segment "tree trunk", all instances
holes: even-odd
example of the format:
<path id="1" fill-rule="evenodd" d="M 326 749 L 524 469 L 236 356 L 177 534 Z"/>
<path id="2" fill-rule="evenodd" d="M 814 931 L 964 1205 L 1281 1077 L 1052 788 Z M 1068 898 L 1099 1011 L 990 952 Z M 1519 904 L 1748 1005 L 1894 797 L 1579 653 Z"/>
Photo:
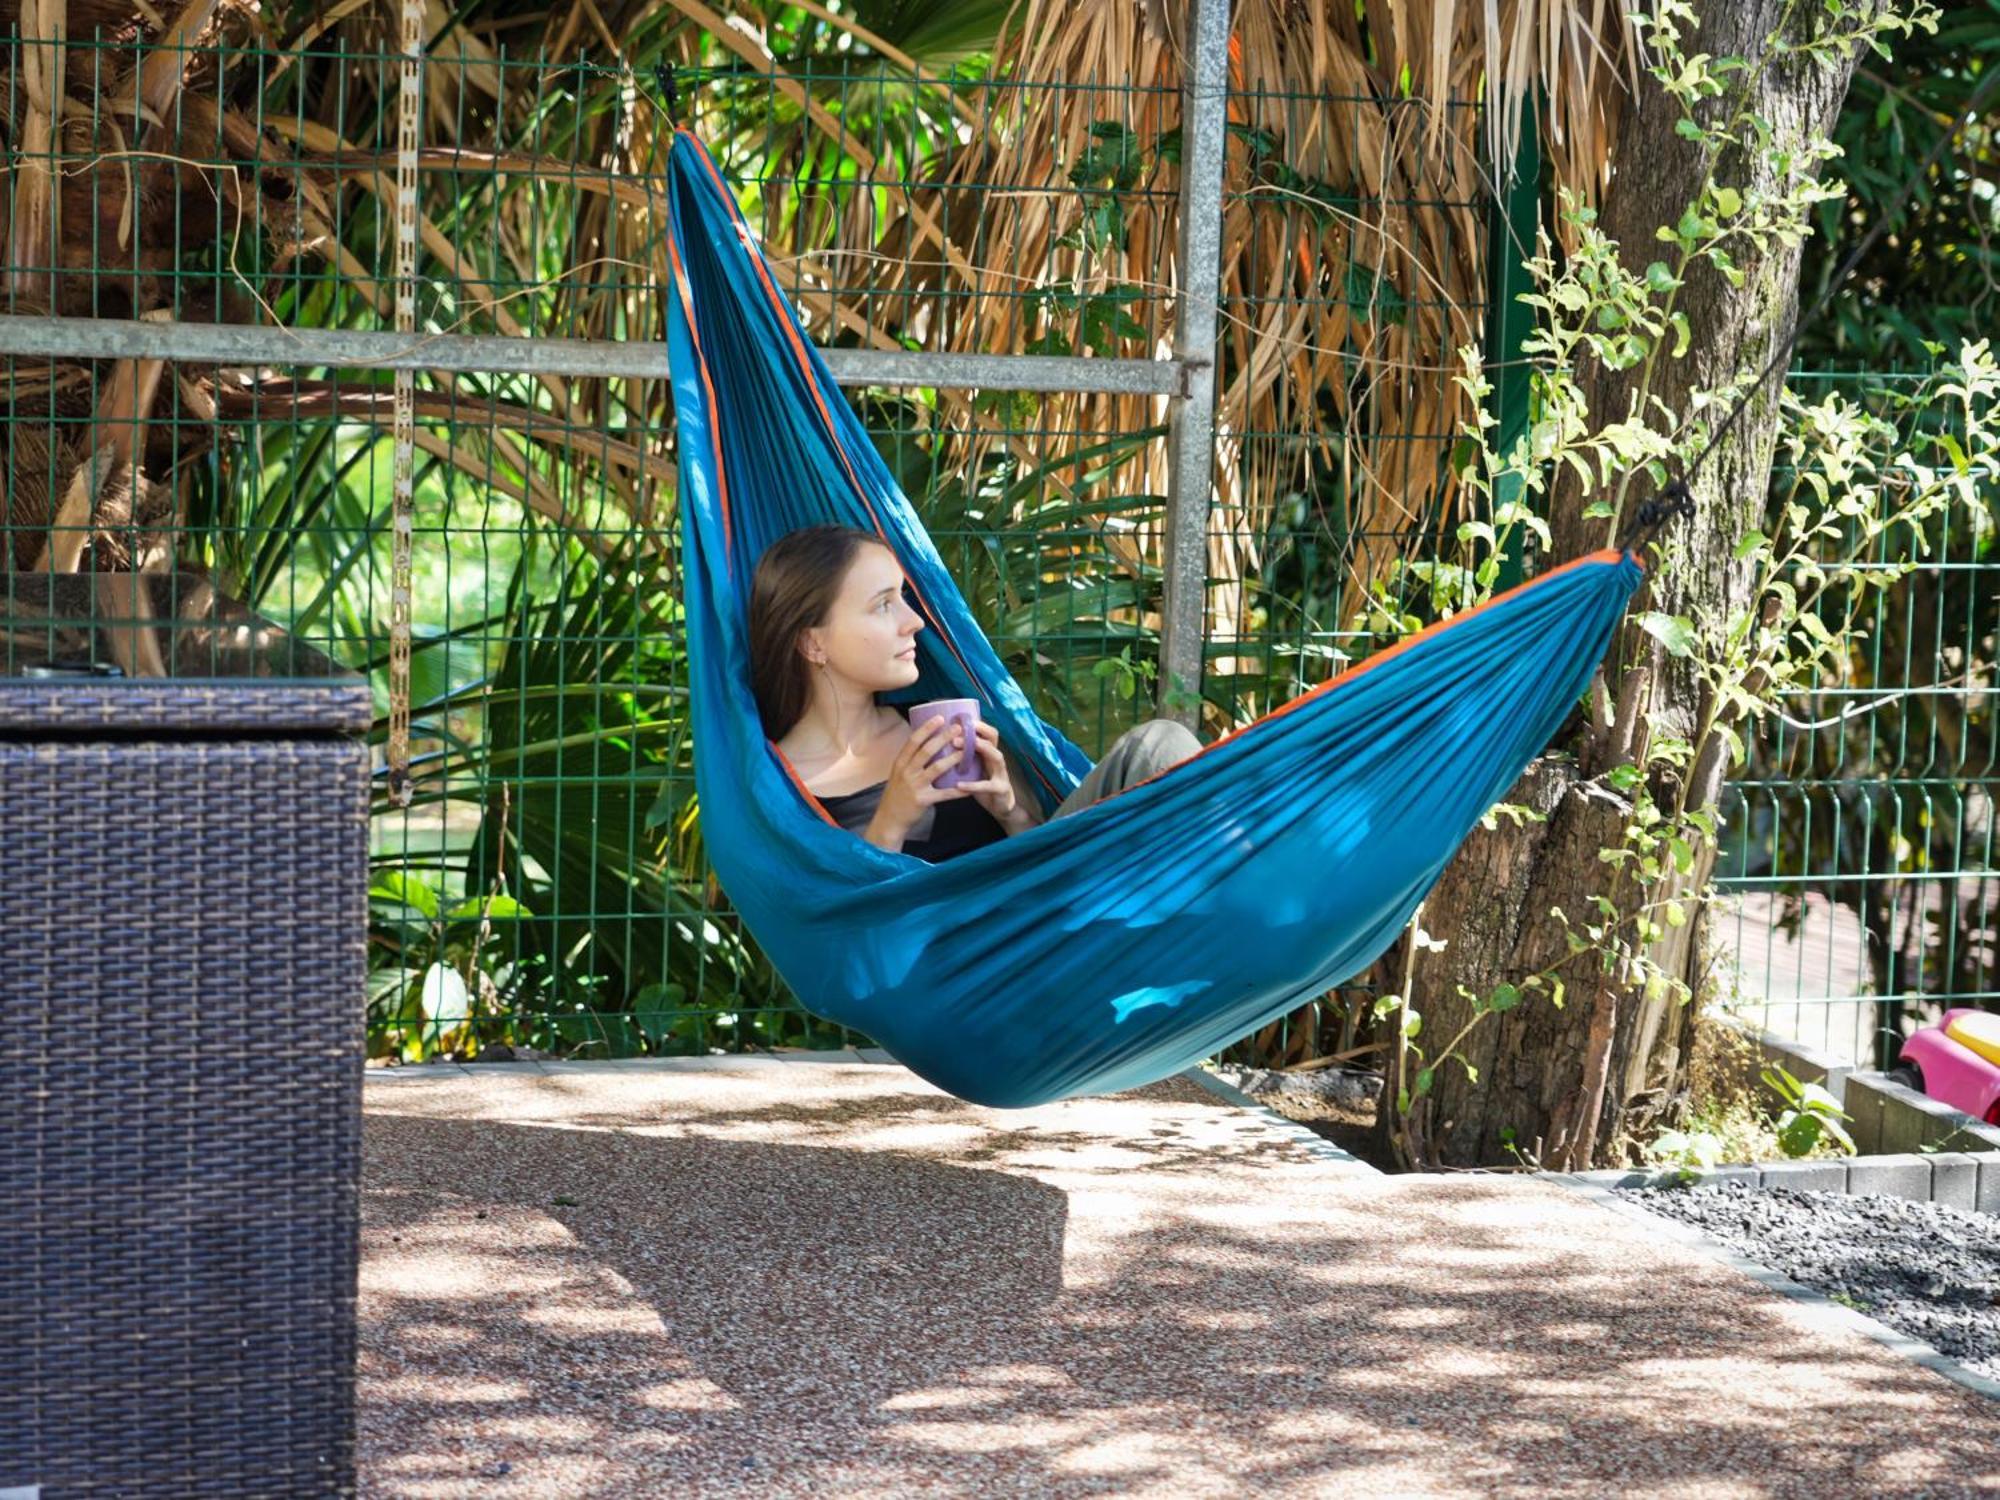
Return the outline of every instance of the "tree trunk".
<path id="1" fill-rule="evenodd" d="M 1447 948 L 1416 954 L 1409 1003 L 1424 1017 L 1420 1039 L 1431 1062 L 1474 1013 L 1460 986 L 1480 997 L 1564 958 L 1563 927 L 1549 915 L 1558 906 L 1579 926 L 1592 917 L 1592 897 L 1612 893 L 1614 868 L 1598 852 L 1619 846 L 1629 802 L 1592 778 L 1628 760 L 1643 764 L 1649 732 L 1692 738 L 1702 710 L 1695 673 L 1628 620 L 1610 652 L 1616 695 L 1598 695 L 1506 798 L 1547 814 L 1547 823 L 1475 831 L 1425 904 L 1424 928 Z M 1434 1165 L 1496 1165 L 1511 1161 L 1502 1131 L 1546 1165 L 1589 1166 L 1683 1091 L 1694 1010 L 1661 993 L 1641 994 L 1621 975 L 1600 975 L 1591 956 L 1565 964 L 1563 1007 L 1531 994 L 1519 1008 L 1480 1018 L 1461 1047 L 1479 1080 L 1455 1062 L 1439 1067 L 1416 1120 Z M 1736 539 L 1763 520 L 1777 427 L 1777 375 L 1758 391 L 1693 483 L 1698 513 L 1664 529 L 1668 571 L 1649 577 L 1633 607 L 1717 621 L 1750 603 L 1751 564 L 1729 561 Z M 1691 322 L 1692 345 L 1685 358 L 1657 360 L 1651 389 L 1672 411 L 1687 413 L 1689 392 L 1762 367 L 1789 334 L 1796 307 L 1799 251 L 1776 245 L 1763 257 L 1731 247 L 1746 280 L 1736 289 L 1703 261 L 1692 266 L 1677 303 Z M 1598 219 L 1634 273 L 1665 252 L 1654 231 L 1701 190 L 1699 147 L 1675 134 L 1677 108 L 1648 75 L 1624 102 L 1613 174 Z M 1748 103 L 1784 139 L 1827 135 L 1843 100 L 1852 63 L 1816 67 L 1789 55 L 1766 66 Z M 1785 6 L 1782 0 L 1707 3 L 1687 51 L 1759 60 Z M 1593 498 L 1573 484 L 1558 490 L 1551 517 L 1553 563 L 1607 544 L 1606 522 L 1580 516 Z M 1649 954 L 1702 996 L 1709 955 L 1701 912 L 1667 932 Z M 1631 409 L 1639 372 L 1587 368 L 1579 374 L 1597 424 L 1623 419 Z M 1713 807 L 1728 763 L 1719 743 L 1697 756 L 1687 807 Z M 1698 857 L 1693 871 L 1642 893 L 1630 878 L 1614 898 L 1624 910 L 1704 884 L 1711 860 Z M 1783 190 L 1760 166 L 1731 153 L 1715 169 L 1716 180 L 1738 187 Z M 1403 970 L 1402 943 L 1377 968 L 1383 990 L 1398 991 Z M 1666 772 L 1651 780 L 1654 803 L 1671 811 L 1679 789 Z M 1626 515 L 1649 488 L 1642 476 L 1626 500 Z M 1802 24 L 1819 24 L 1818 8 L 1798 7 Z"/>

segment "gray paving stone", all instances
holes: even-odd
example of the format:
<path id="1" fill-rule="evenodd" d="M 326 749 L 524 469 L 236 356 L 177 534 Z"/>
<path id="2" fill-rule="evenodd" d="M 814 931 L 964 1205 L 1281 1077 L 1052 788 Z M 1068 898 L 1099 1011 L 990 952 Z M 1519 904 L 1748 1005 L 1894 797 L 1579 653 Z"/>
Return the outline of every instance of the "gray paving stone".
<path id="1" fill-rule="evenodd" d="M 2000 1215 L 2000 1153 L 1981 1153 L 1978 1159 L 1976 1207 L 1978 1211 Z"/>
<path id="2" fill-rule="evenodd" d="M 1760 1162 L 1760 1184 L 1767 1187 L 1784 1187 L 1799 1191 L 1845 1192 L 1847 1180 L 1847 1163 L 1843 1161 L 1801 1161 Z"/>
<path id="3" fill-rule="evenodd" d="M 1941 1103 L 1899 1085 L 1871 1080 L 1867 1086 L 1878 1089 L 1883 1097 L 1883 1124 L 1879 1145 L 1883 1154 L 1918 1151 L 1926 1146 L 1941 1146 L 1955 1136 L 1965 1119 L 1960 1113 Z M 1861 1079 L 1850 1080 L 1850 1092 L 1861 1086 Z"/>
<path id="4" fill-rule="evenodd" d="M 1868 1080 L 1850 1077 L 1843 1091 L 1843 1108 L 1851 1118 L 1845 1123 L 1859 1155 L 1876 1155 L 1882 1152 L 1882 1140 L 1884 1095 L 1868 1084 Z"/>
<path id="5" fill-rule="evenodd" d="M 1879 1194 L 1919 1202 L 1931 1201 L 1933 1189 L 1933 1158 L 1918 1153 L 1855 1157 L 1848 1162 L 1848 1192 Z"/>
<path id="6" fill-rule="evenodd" d="M 1734 1163 L 1718 1165 L 1703 1172 L 1700 1180 L 1704 1183 L 1717 1183 L 1733 1181 L 1741 1181 L 1754 1186 L 1760 1182 L 1760 1169 L 1756 1163 Z"/>
<path id="7" fill-rule="evenodd" d="M 1960 1152 L 1941 1152 L 1931 1155 L 1932 1187 L 1931 1200 L 1945 1206 L 1966 1211 L 1974 1211 L 1977 1204 L 1978 1157 Z"/>

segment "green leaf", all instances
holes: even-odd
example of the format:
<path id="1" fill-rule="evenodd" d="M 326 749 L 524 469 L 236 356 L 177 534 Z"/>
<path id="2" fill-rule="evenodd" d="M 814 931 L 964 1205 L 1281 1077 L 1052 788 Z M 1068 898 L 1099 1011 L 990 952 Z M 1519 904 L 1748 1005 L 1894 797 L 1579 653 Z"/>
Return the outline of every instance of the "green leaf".
<path id="1" fill-rule="evenodd" d="M 1414 1097 L 1421 1098 L 1430 1092 L 1434 1079 L 1434 1069 L 1427 1067 L 1418 1072 L 1415 1082 Z"/>
<path id="2" fill-rule="evenodd" d="M 1768 544 L 1768 538 L 1759 530 L 1752 529 L 1740 540 L 1733 551 L 1733 559 L 1740 560 L 1748 556 L 1758 548 Z"/>
<path id="3" fill-rule="evenodd" d="M 1522 997 L 1520 990 L 1512 984 L 1502 983 L 1494 990 L 1489 1002 L 1489 1009 L 1496 1013 L 1500 1013 L 1513 1009 L 1521 1003 Z"/>
<path id="4" fill-rule="evenodd" d="M 1803 1157 L 1813 1150 L 1818 1143 L 1821 1131 L 1821 1122 L 1813 1115 L 1797 1111 L 1787 1111 L 1779 1120 L 1776 1131 L 1780 1148 L 1791 1158 Z"/>
<path id="5" fill-rule="evenodd" d="M 1645 274 L 1645 282 L 1649 290 L 1658 293 L 1666 293 L 1681 284 L 1663 261 L 1654 261 L 1647 266 Z"/>
<path id="6" fill-rule="evenodd" d="M 1718 216 L 1724 218 L 1730 217 L 1739 212 L 1742 206 L 1742 200 L 1739 191 L 1727 186 L 1714 188 L 1714 200 Z"/>
<path id="7" fill-rule="evenodd" d="M 1764 1083 L 1788 1101 L 1794 1101 L 1799 1097 L 1800 1089 L 1799 1080 L 1780 1064 L 1771 1064 L 1761 1070 L 1760 1077 Z"/>
<path id="8" fill-rule="evenodd" d="M 377 873 L 371 881 L 368 893 L 370 900 L 382 900 L 401 903 L 415 909 L 432 921 L 439 917 L 440 903 L 436 892 L 422 881 L 401 871 L 390 870 Z"/>
<path id="9" fill-rule="evenodd" d="M 1074 632 L 1078 621 L 1102 621 L 1107 634 L 1117 627 L 1109 618 L 1114 612 L 1136 607 L 1141 595 L 1140 582 L 1127 578 L 1079 580 L 1068 588 L 1057 586 L 1046 588 L 1029 603 L 1007 613 L 997 634 L 1010 638 L 1036 638 Z"/>
<path id="10" fill-rule="evenodd" d="M 1642 628 L 1661 642 L 1672 655 L 1685 658 L 1693 655 L 1698 639 L 1691 622 L 1681 616 L 1671 616 L 1655 611 L 1640 616 L 1638 622 Z"/>
<path id="11" fill-rule="evenodd" d="M 425 1018 L 448 1027 L 462 1021 L 468 1013 L 470 997 L 463 979 L 454 968 L 441 963 L 434 964 L 425 972 L 421 990 L 421 1001 Z"/>
<path id="12" fill-rule="evenodd" d="M 478 920 L 483 914 L 494 920 L 514 920 L 532 916 L 530 909 L 516 898 L 503 894 L 498 894 L 488 898 L 468 898 L 452 908 L 446 915 L 447 920 Z"/>
<path id="13" fill-rule="evenodd" d="M 1609 502 L 1600 500 L 1593 502 L 1584 509 L 1581 516 L 1586 519 L 1612 516 L 1613 508 Z"/>

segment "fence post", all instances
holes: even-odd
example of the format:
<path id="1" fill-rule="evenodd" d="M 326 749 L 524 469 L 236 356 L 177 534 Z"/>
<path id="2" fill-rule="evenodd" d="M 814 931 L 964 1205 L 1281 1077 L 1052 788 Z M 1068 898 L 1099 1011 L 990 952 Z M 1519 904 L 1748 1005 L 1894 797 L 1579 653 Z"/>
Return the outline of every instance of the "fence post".
<path id="1" fill-rule="evenodd" d="M 1170 400 L 1168 446 L 1169 470 L 1158 713 L 1199 730 L 1207 570 L 1207 534 L 1214 466 L 1215 355 L 1223 169 L 1226 133 L 1229 0 L 1189 0 L 1189 62 L 1183 80 L 1179 279 L 1174 351 L 1183 371 L 1180 392 Z M 1184 689 L 1193 700 L 1173 697 Z"/>
<path id="2" fill-rule="evenodd" d="M 1486 357 L 1493 374 L 1487 407 L 1498 423 L 1490 432 L 1494 451 L 1505 456 L 1528 428 L 1532 387 L 1522 346 L 1534 323 L 1517 299 L 1533 288 L 1526 261 L 1536 253 L 1541 163 L 1539 140 L 1541 97 L 1538 91 L 1527 102 L 1512 170 L 1493 197 L 1487 216 L 1488 234 Z M 1527 528 L 1519 525 L 1510 529 L 1492 590 L 1497 593 L 1525 581 L 1523 551 Z M 1525 478 L 1519 474 L 1498 475 L 1492 497 L 1495 507 L 1519 500 L 1525 492 Z"/>

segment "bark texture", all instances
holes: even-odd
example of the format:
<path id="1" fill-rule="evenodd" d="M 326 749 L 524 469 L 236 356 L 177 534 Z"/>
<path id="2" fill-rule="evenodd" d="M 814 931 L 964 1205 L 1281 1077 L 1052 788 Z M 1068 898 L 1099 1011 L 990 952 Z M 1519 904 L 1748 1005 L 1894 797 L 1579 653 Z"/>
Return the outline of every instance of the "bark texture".
<path id="1" fill-rule="evenodd" d="M 1422 927 L 1447 948 L 1415 954 L 1409 1003 L 1424 1016 L 1420 1040 L 1433 1060 L 1473 1013 L 1459 986 L 1479 996 L 1552 964 L 1567 952 L 1553 906 L 1581 925 L 1614 877 L 1598 851 L 1619 846 L 1628 802 L 1590 778 L 1645 754 L 1649 732 L 1692 737 L 1703 709 L 1695 673 L 1627 619 L 1611 652 L 1590 714 L 1578 713 L 1507 798 L 1547 814 L 1547 823 L 1475 832 L 1425 904 Z M 1609 1159 L 1625 1135 L 1668 1107 L 1684 1088 L 1694 1009 L 1598 975 L 1585 957 L 1566 966 L 1563 1008 L 1532 995 L 1518 1009 L 1480 1019 L 1461 1051 L 1479 1073 L 1475 1084 L 1455 1061 L 1437 1069 L 1431 1094 L 1412 1115 L 1427 1165 L 1494 1165 L 1511 1161 L 1502 1130 L 1546 1165 L 1578 1167 Z M 1748 603 L 1752 565 L 1729 560 L 1738 537 L 1763 519 L 1777 428 L 1777 375 L 1759 391 L 1693 482 L 1698 514 L 1672 523 L 1659 539 L 1666 555 L 1634 601 L 1633 614 L 1650 609 L 1716 621 Z M 1731 249 L 1746 278 L 1740 289 L 1698 261 L 1676 303 L 1689 315 L 1693 342 L 1685 359 L 1657 361 L 1651 389 L 1672 411 L 1687 413 L 1689 391 L 1760 369 L 1790 333 L 1796 310 L 1799 251 L 1774 244 L 1765 255 Z M 1668 250 L 1655 231 L 1700 194 L 1700 148 L 1674 133 L 1679 110 L 1648 75 L 1624 105 L 1615 170 L 1601 202 L 1599 222 L 1635 273 Z M 1802 141 L 1831 132 L 1853 64 L 1813 65 L 1787 55 L 1763 69 L 1749 103 L 1783 140 Z M 1781 0 L 1706 5 L 1687 51 L 1759 59 L 1789 7 Z M 1607 522 L 1580 516 L 1595 495 L 1572 486 L 1555 497 L 1550 564 L 1607 544 Z M 1708 960 L 1704 921 L 1696 911 L 1686 927 L 1670 928 L 1650 954 L 1702 996 Z M 1595 422 L 1619 421 L 1631 409 L 1639 372 L 1592 369 L 1580 373 Z M 1728 765 L 1719 740 L 1697 759 L 1687 806 L 1713 807 Z M 1745 193 L 1784 186 L 1738 154 L 1716 164 L 1715 179 Z M 1385 992 L 1400 991 L 1407 937 L 1373 972 Z M 1707 880 L 1706 860 L 1649 895 L 1666 898 Z M 1671 809 L 1678 788 L 1663 775 L 1650 785 L 1656 804 Z M 1823 25 L 1819 7 L 1791 6 L 1793 27 Z M 1627 513 L 1650 489 L 1640 478 L 1626 500 Z M 1628 911 L 1639 898 L 1629 880 L 1619 902 Z"/>

